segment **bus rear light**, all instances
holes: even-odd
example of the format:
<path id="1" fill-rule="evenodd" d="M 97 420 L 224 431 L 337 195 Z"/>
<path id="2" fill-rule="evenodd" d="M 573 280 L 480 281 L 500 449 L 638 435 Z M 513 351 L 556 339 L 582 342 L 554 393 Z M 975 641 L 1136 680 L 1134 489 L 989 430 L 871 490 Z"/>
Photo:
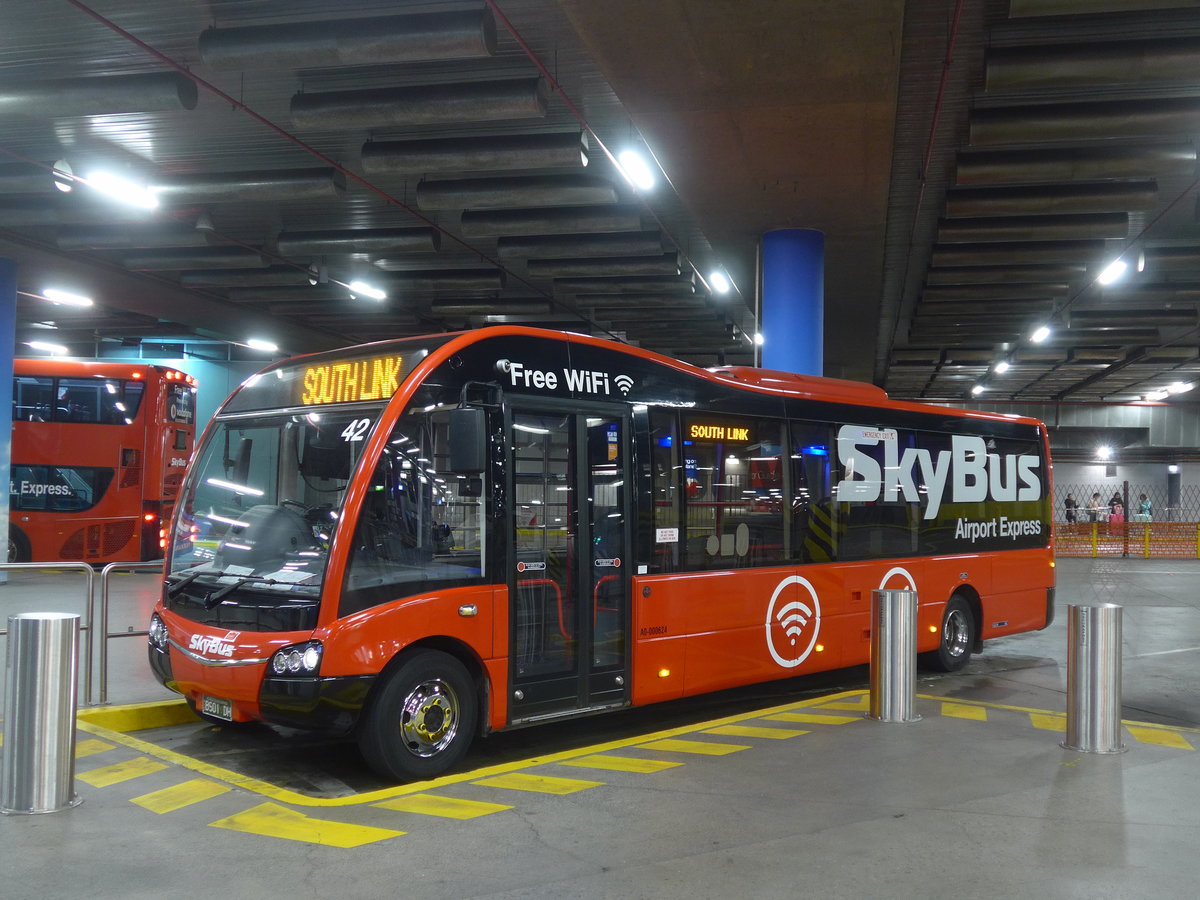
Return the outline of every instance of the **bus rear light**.
<path id="1" fill-rule="evenodd" d="M 285 647 L 275 652 L 270 660 L 270 671 L 277 676 L 312 676 L 318 673 L 323 651 L 322 643 L 315 641 Z"/>
<path id="2" fill-rule="evenodd" d="M 144 521 L 148 522 L 152 522 L 157 519 L 157 515 L 154 513 L 145 513 L 143 516 Z"/>

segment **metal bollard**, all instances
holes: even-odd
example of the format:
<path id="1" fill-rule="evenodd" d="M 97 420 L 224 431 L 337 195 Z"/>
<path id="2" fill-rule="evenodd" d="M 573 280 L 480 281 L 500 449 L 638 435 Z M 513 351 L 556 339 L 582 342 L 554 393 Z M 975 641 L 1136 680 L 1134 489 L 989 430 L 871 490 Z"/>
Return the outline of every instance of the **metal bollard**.
<path id="1" fill-rule="evenodd" d="M 76 713 L 80 622 L 79 615 L 51 612 L 14 615 L 8 618 L 7 681 L 2 764 L 0 768 L 0 813 L 13 814 L 51 813 L 80 804 L 81 798 L 74 792 L 75 756 L 75 717 Z"/>
<path id="2" fill-rule="evenodd" d="M 872 594 L 870 680 L 870 709 L 868 717 L 886 722 L 915 722 L 921 718 L 915 711 L 916 625 L 917 593 L 909 590 L 878 589 Z"/>
<path id="3" fill-rule="evenodd" d="M 1111 602 L 1092 605 L 1068 605 L 1067 708 L 1066 738 L 1060 745 L 1066 749 L 1095 753 L 1119 753 L 1124 751 L 1121 717 L 1122 699 L 1121 679 L 1122 607 Z"/>

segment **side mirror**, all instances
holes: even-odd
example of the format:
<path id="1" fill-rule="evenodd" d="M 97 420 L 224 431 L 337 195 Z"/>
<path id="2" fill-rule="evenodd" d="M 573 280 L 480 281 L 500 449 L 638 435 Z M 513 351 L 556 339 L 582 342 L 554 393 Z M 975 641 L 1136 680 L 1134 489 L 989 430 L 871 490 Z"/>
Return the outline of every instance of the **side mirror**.
<path id="1" fill-rule="evenodd" d="M 451 472 L 462 474 L 481 473 L 487 468 L 487 448 L 486 411 L 479 407 L 462 407 L 450 411 L 449 426 L 449 468 Z"/>

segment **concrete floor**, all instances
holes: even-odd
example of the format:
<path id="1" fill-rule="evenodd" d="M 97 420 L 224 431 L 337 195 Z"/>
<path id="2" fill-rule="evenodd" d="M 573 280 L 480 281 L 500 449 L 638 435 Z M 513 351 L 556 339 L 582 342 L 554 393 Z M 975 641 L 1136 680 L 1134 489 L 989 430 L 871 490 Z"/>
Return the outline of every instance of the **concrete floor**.
<path id="1" fill-rule="evenodd" d="M 919 679 L 918 723 L 887 724 L 865 719 L 867 672 L 863 667 L 594 719 L 498 735 L 479 745 L 469 762 L 482 767 L 418 786 L 386 787 L 364 775 L 352 748 L 263 729 L 221 729 L 195 722 L 125 734 L 97 724 L 81 724 L 76 784 L 83 805 L 50 815 L 0 817 L 0 897 L 228 897 L 562 898 L 1193 897 L 1200 875 L 1200 563 L 1193 561 L 1063 559 L 1059 565 L 1059 620 L 1045 632 L 997 640 L 961 674 Z M 1101 600 L 1123 605 L 1125 754 L 1082 754 L 1059 747 L 1065 704 L 1066 604 Z M 165 697 L 145 673 L 142 639 L 114 640 L 109 700 L 122 703 Z M 114 601 L 113 630 L 143 626 L 154 584 L 148 576 L 126 576 Z M 0 590 L 0 609 L 10 614 L 54 595 L 54 577 L 19 574 Z"/>

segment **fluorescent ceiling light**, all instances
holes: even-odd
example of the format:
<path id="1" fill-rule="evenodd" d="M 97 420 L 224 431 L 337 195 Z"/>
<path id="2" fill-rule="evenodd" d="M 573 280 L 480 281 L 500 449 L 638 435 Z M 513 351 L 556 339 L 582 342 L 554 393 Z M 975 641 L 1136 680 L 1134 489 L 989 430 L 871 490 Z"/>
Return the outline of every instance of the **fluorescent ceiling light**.
<path id="1" fill-rule="evenodd" d="M 1150 401 L 1159 401 L 1165 399 L 1169 396 L 1169 390 L 1162 389 L 1148 393 L 1149 394 L 1144 395 L 1144 399 Z"/>
<path id="2" fill-rule="evenodd" d="M 94 301 L 90 297 L 54 288 L 48 288 L 43 290 L 42 296 L 49 301 L 59 304 L 80 307 L 89 307 L 93 305 Z"/>
<path id="3" fill-rule="evenodd" d="M 1001 360 L 995 364 L 994 371 L 999 374 L 1003 374 L 1004 372 L 1008 371 L 1011 366 L 1009 362 L 1005 360 Z"/>
<path id="4" fill-rule="evenodd" d="M 971 392 L 973 396 L 977 396 L 981 394 L 985 391 L 985 387 L 981 384 L 977 384 L 972 387 Z"/>
<path id="5" fill-rule="evenodd" d="M 1119 279 L 1125 272 L 1128 267 L 1125 261 L 1118 258 L 1110 263 L 1101 271 L 1096 280 L 1100 285 L 1110 285 Z"/>
<path id="6" fill-rule="evenodd" d="M 656 181 L 656 177 L 653 170 L 642 155 L 634 150 L 628 149 L 619 153 L 618 160 L 622 173 L 631 184 L 642 190 L 648 190 L 654 187 Z"/>
<path id="7" fill-rule="evenodd" d="M 715 292 L 721 294 L 725 294 L 729 292 L 732 286 L 727 276 L 719 270 L 715 270 L 709 274 L 709 282 Z"/>
<path id="8" fill-rule="evenodd" d="M 762 346 L 765 341 L 764 337 L 761 332 L 755 332 L 753 338 L 754 344 L 758 346 Z"/>
<path id="9" fill-rule="evenodd" d="M 39 341 L 31 341 L 26 343 L 30 348 L 53 354 L 66 354 L 68 350 L 67 346 Z"/>
<path id="10" fill-rule="evenodd" d="M 1033 343 L 1040 343 L 1044 341 L 1049 337 L 1051 330 L 1048 326 L 1043 325 L 1038 328 L 1031 334 L 1030 339 Z"/>
<path id="11" fill-rule="evenodd" d="M 254 338 L 251 338 L 246 340 L 246 346 L 251 349 L 268 352 L 276 352 L 280 349 L 276 344 L 271 342 Z"/>
<path id="12" fill-rule="evenodd" d="M 1096 453 L 1097 458 L 1103 460 L 1107 460 L 1111 458 L 1112 454 L 1112 448 L 1106 445 L 1097 448 Z"/>
<path id="13" fill-rule="evenodd" d="M 1194 383 L 1175 382 L 1166 389 L 1172 395 L 1186 392 L 1191 390 L 1195 387 Z"/>
<path id="14" fill-rule="evenodd" d="M 124 203 L 148 209 L 156 209 L 159 205 L 159 200 L 155 192 L 150 188 L 109 172 L 99 171 L 89 174 L 85 180 L 93 188 Z"/>
<path id="15" fill-rule="evenodd" d="M 387 298 L 387 293 L 383 290 L 375 287 L 363 281 L 356 280 L 349 283 L 348 288 L 353 294 L 367 297 L 376 300 L 382 300 Z"/>

